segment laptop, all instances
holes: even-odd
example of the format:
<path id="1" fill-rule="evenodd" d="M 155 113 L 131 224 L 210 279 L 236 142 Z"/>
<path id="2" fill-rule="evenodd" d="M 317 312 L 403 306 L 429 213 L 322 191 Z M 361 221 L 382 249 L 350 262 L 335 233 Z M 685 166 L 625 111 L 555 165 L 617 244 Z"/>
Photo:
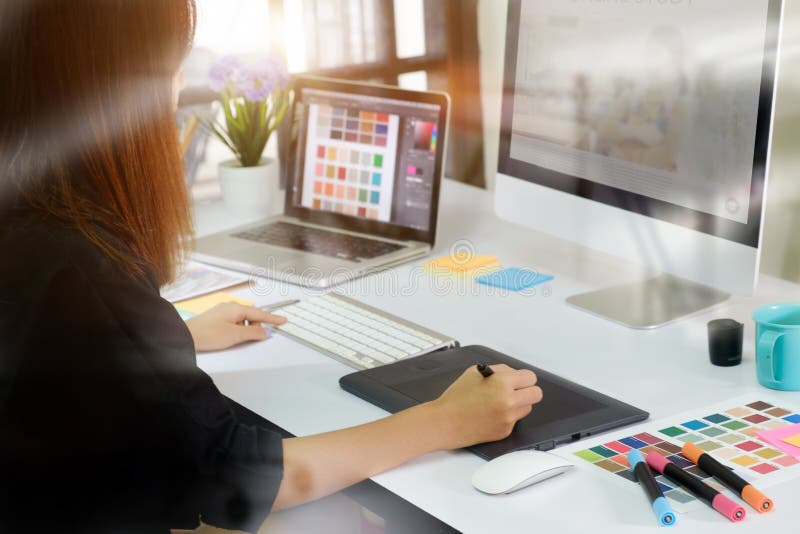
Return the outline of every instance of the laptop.
<path id="1" fill-rule="evenodd" d="M 283 214 L 224 232 L 196 239 L 193 258 L 210 264 L 315 288 L 325 288 L 427 255 L 434 244 L 450 103 L 447 94 L 405 90 L 392 87 L 305 76 L 293 79 L 294 101 L 290 116 L 293 130 Z"/>

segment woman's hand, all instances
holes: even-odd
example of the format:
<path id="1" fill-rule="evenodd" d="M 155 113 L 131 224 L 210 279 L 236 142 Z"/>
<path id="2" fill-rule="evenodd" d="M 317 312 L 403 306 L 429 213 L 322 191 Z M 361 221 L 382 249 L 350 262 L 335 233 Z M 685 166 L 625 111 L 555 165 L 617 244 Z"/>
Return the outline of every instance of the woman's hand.
<path id="1" fill-rule="evenodd" d="M 511 433 L 516 422 L 530 413 L 534 405 L 542 400 L 542 390 L 536 385 L 537 377 L 531 370 L 515 370 L 505 365 L 493 365 L 494 375 L 484 378 L 474 366 L 468 369 L 436 400 L 431 403 L 442 415 L 443 429 L 445 433 L 445 448 L 459 448 L 476 444 L 504 439 Z"/>
<path id="2" fill-rule="evenodd" d="M 267 332 L 261 323 L 269 325 L 280 325 L 286 322 L 286 318 L 268 313 L 257 308 L 236 303 L 230 302 L 217 305 L 205 312 L 189 319 L 186 322 L 195 344 L 195 350 L 199 352 L 221 350 L 249 341 L 262 341 L 268 338 Z M 250 325 L 245 325 L 243 321 L 248 321 Z"/>

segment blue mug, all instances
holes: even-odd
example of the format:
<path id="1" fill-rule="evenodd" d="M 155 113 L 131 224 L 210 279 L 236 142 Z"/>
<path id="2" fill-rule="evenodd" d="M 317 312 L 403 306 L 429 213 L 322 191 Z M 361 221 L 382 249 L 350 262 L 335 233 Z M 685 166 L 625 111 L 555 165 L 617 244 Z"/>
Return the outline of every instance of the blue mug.
<path id="1" fill-rule="evenodd" d="M 794 391 L 800 391 L 800 304 L 786 303 L 763 306 L 754 311 L 753 318 L 756 324 L 756 337 L 755 335 L 757 376 L 761 385 L 772 389 Z"/>

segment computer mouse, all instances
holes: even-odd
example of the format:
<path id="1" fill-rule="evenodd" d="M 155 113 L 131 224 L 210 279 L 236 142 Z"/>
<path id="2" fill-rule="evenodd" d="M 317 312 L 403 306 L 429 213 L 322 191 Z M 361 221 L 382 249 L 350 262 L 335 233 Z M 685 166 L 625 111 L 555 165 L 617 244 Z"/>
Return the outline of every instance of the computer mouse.
<path id="1" fill-rule="evenodd" d="M 496 458 L 486 463 L 473 474 L 472 483 L 475 488 L 485 493 L 492 494 L 510 493 L 561 474 L 574 467 L 572 463 L 556 455 L 545 452 L 533 450 L 523 450 L 509 453 Z"/>

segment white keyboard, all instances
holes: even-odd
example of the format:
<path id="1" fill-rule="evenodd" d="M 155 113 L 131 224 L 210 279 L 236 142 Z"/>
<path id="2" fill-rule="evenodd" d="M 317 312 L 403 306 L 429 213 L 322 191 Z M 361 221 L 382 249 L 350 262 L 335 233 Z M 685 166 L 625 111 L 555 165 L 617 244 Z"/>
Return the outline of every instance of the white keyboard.
<path id="1" fill-rule="evenodd" d="M 289 321 L 275 330 L 357 369 L 366 369 L 389 363 L 405 358 L 429 353 L 439 349 L 458 346 L 457 342 L 451 338 L 365 305 L 354 300 L 337 294 L 329 294 L 308 299 L 273 310 L 276 314 L 286 317 Z"/>

